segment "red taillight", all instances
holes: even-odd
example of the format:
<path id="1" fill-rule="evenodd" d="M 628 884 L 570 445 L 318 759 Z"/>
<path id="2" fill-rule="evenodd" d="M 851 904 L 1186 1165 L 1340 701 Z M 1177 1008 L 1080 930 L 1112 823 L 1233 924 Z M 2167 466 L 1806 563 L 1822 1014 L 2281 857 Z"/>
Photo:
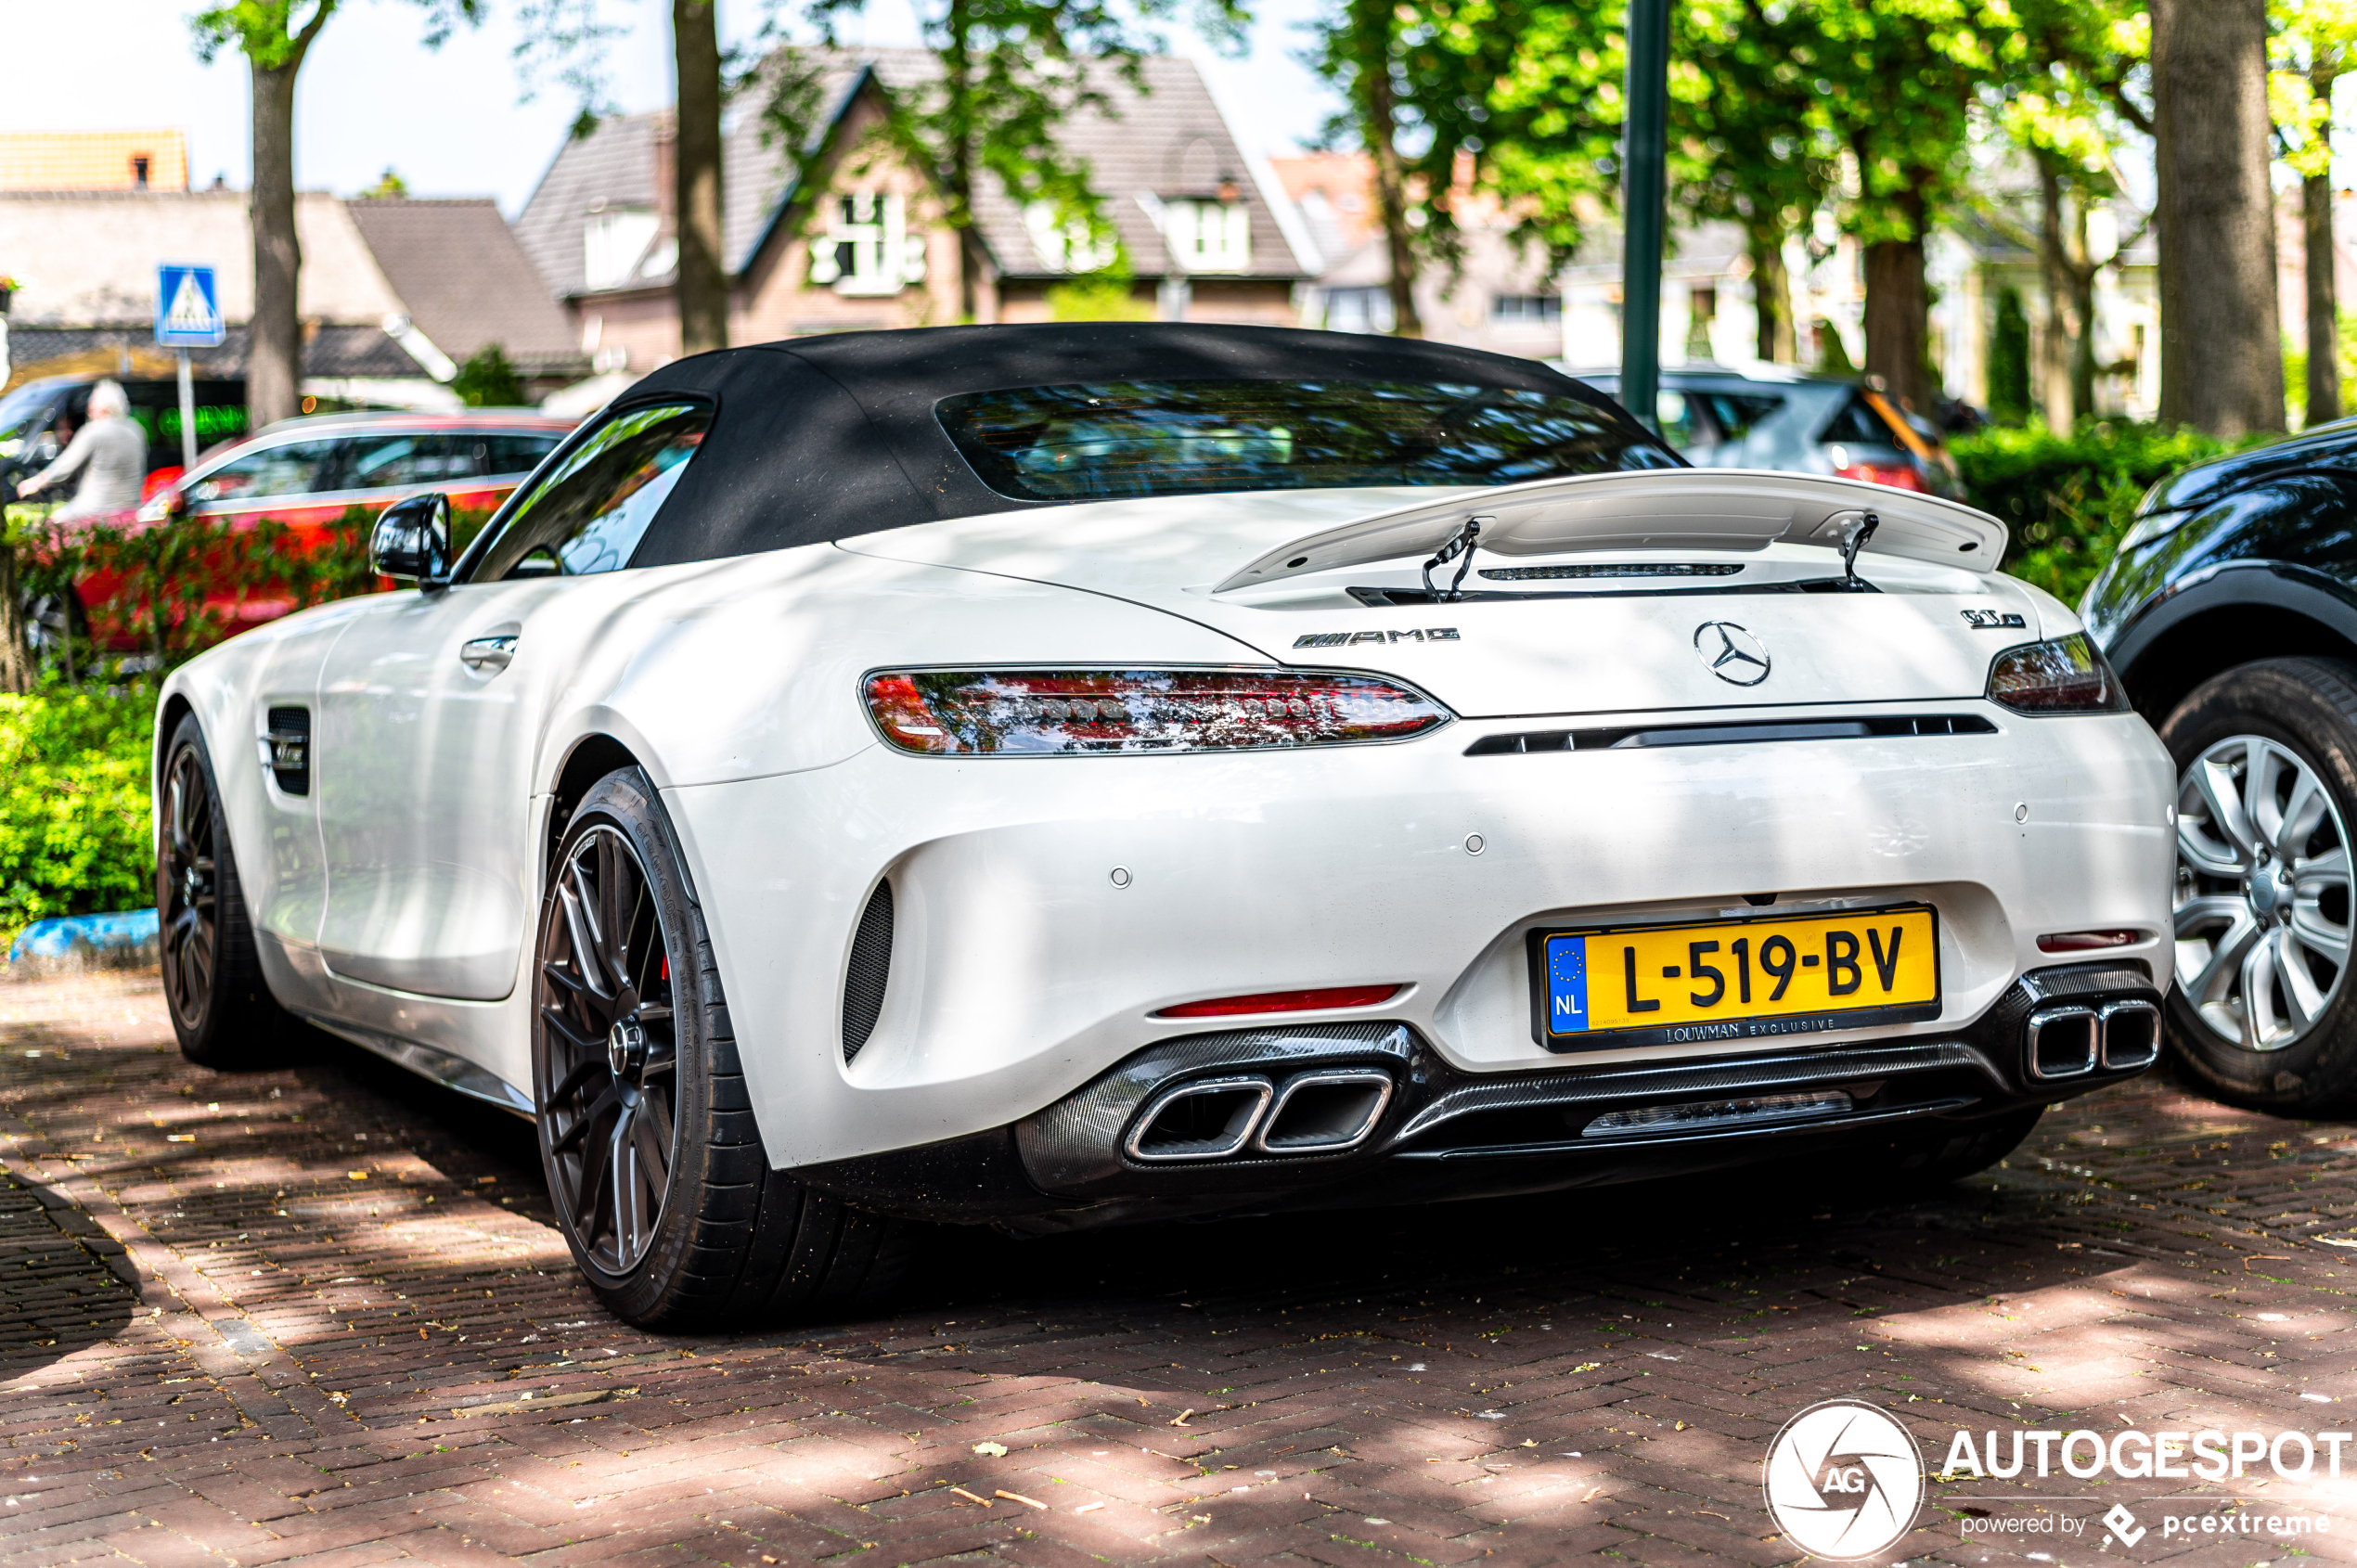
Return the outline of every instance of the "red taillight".
<path id="1" fill-rule="evenodd" d="M 1920 493 L 1928 493 L 1928 488 L 1913 466 L 1905 464 L 1852 463 L 1836 467 L 1835 472 L 1837 477 L 1866 482 Z"/>
<path id="2" fill-rule="evenodd" d="M 1449 710 L 1412 688 L 1373 676 L 1278 670 L 914 670 L 878 673 L 866 679 L 864 696 L 873 721 L 885 741 L 908 752 L 962 755 L 1080 754 L 1297 747 L 1404 739 L 1449 722 Z"/>
<path id="3" fill-rule="evenodd" d="M 2129 705 L 2118 677 L 2086 635 L 2079 632 L 2060 638 L 2004 649 L 1993 659 L 1987 695 L 1993 700 L 2026 714 L 2126 711 Z"/>
<path id="4" fill-rule="evenodd" d="M 2129 945 L 2144 939 L 2142 932 L 2132 930 L 2108 930 L 2051 933 L 2039 936 L 2038 945 L 2041 951 L 2054 953 L 2099 950 Z"/>
<path id="5" fill-rule="evenodd" d="M 1181 1004 L 1159 1009 L 1151 1016 L 1161 1018 L 1202 1018 L 1375 1006 L 1389 1000 L 1402 988 L 1397 984 L 1380 985 L 1302 990 L 1244 995 Z"/>

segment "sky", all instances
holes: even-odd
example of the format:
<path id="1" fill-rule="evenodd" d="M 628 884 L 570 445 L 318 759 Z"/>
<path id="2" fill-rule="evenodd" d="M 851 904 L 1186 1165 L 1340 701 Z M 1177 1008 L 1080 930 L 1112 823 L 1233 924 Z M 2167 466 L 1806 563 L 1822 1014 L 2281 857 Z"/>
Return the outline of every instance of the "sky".
<path id="1" fill-rule="evenodd" d="M 353 195 L 393 168 L 417 196 L 492 195 L 513 216 L 559 149 L 577 107 L 560 83 L 526 100 L 513 53 L 519 35 L 501 0 L 488 0 L 489 19 L 431 51 L 422 45 L 422 9 L 401 0 L 348 0 L 319 37 L 298 82 L 295 173 L 301 187 Z M 190 0 L 71 0 L 67 4 L 13 8 L 9 45 L 16 59 L 58 62 L 58 70 L 13 71 L 0 100 L 0 130 L 180 127 L 189 136 L 192 186 L 249 183 L 248 96 L 243 64 L 233 54 L 208 67 L 195 58 L 186 20 Z M 1187 28 L 1167 30 L 1173 51 L 1198 58 L 1243 138 L 1278 155 L 1312 137 L 1333 103 L 1324 84 L 1293 58 L 1306 43 L 1301 25 L 1320 13 L 1320 0 L 1262 0 L 1246 58 L 1223 60 Z M 666 5 L 661 0 L 603 0 L 610 16 L 635 27 L 611 52 L 613 97 L 625 111 L 659 108 L 670 100 Z M 908 0 L 873 0 L 857 41 L 883 46 L 917 41 Z M 723 38 L 730 41 L 758 25 L 759 0 L 720 0 Z"/>

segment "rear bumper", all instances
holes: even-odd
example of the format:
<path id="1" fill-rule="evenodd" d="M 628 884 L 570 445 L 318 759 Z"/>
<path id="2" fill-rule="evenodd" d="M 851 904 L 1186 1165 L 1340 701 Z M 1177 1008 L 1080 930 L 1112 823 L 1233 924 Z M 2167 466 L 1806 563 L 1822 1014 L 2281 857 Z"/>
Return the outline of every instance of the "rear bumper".
<path id="1" fill-rule="evenodd" d="M 1961 1038 L 2029 971 L 2065 961 L 2039 947 L 2041 933 L 2132 929 L 2141 939 L 2106 957 L 2165 974 L 2173 866 L 2173 768 L 2148 727 L 2132 714 L 2032 720 L 1967 700 L 1937 706 L 1988 719 L 1990 732 L 1501 754 L 1473 751 L 1487 737 L 1539 727 L 1535 721 L 1462 722 L 1409 743 L 1273 754 L 954 760 L 869 750 L 823 769 L 664 790 L 711 932 L 763 1140 L 779 1166 L 810 1167 L 997 1132 L 1046 1111 L 1149 1049 L 1205 1033 L 1204 1022 L 1156 1016 L 1177 1003 L 1268 991 L 1397 985 L 1382 1006 L 1293 1015 L 1286 1025 L 1404 1023 L 1436 1071 L 1497 1085 L 1720 1060 L 1744 1047 L 1725 1039 L 1616 1042 L 1557 1055 L 1536 1039 L 1527 940 L 1534 930 L 1722 919 L 1810 912 L 1926 904 L 1938 912 L 1940 1013 L 1933 1019 L 1754 1042 L 1754 1055 L 1804 1056 L 1841 1046 Z M 871 1029 L 848 1057 L 844 1005 L 861 915 L 885 880 L 895 893 L 889 978 Z M 1750 709 L 1760 722 L 1813 713 Z"/>
<path id="2" fill-rule="evenodd" d="M 1905 1125 L 1973 1125 L 2134 1077 L 2157 1057 L 2160 995 L 2143 965 L 2083 964 L 2033 970 L 1966 1030 L 1929 1036 L 1638 1066 L 1476 1076 L 1453 1068 L 1405 1022 L 1375 1022 L 1226 1031 L 1168 1040 L 1144 1049 L 1065 1099 L 1010 1126 L 932 1146 L 805 1169 L 804 1178 L 854 1202 L 921 1219 L 998 1222 L 1024 1231 L 1050 1231 L 1221 1212 L 1379 1205 L 1604 1185 L 1766 1162 Z M 2080 1016 L 2098 1021 L 2083 1055 L 2058 1056 L 2055 1029 Z M 1214 1104 L 1215 1113 L 1169 1131 L 1213 1132 L 1212 1137 L 1153 1137 L 1185 1102 Z M 1304 1112 L 1308 1089 L 1329 1088 L 1325 1103 Z"/>

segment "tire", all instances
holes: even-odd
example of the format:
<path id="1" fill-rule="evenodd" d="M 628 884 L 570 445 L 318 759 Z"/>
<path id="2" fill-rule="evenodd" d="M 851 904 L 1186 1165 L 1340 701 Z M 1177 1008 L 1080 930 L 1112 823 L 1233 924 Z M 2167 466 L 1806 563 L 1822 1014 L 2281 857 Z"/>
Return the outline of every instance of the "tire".
<path id="1" fill-rule="evenodd" d="M 2357 1103 L 2357 990 L 2348 973 L 2351 946 L 2351 829 L 2357 825 L 2357 665 L 2320 658 L 2258 661 L 2222 673 L 2194 690 L 2161 730 L 2178 770 L 2177 972 L 2166 1001 L 2167 1036 L 2171 1057 L 2193 1081 L 2222 1100 L 2256 1108 L 2304 1115 L 2330 1114 Z"/>
<path id="2" fill-rule="evenodd" d="M 259 1066 L 273 1060 L 291 1023 L 269 992 L 262 970 L 220 795 L 200 726 L 193 714 L 183 717 L 169 741 L 159 783 L 156 902 L 163 987 L 179 1048 L 188 1060 L 216 1069 Z"/>
<path id="3" fill-rule="evenodd" d="M 905 1266 L 912 1227 L 813 1191 L 771 1165 L 754 1119 L 709 936 L 655 790 L 637 768 L 610 773 L 585 794 L 559 843 L 538 926 L 535 963 L 534 1088 L 540 1148 L 554 1208 L 577 1266 L 610 1311 L 638 1327 L 678 1330 L 741 1327 L 822 1317 L 882 1293 Z"/>

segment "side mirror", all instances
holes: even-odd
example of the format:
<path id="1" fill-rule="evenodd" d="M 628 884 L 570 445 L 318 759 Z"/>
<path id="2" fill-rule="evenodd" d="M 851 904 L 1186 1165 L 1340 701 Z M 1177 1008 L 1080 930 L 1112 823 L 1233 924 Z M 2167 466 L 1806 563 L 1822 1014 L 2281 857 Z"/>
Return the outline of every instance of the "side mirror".
<path id="1" fill-rule="evenodd" d="M 409 496 L 391 506 L 378 516 L 372 534 L 369 554 L 371 569 L 383 576 L 416 581 L 421 589 L 430 592 L 447 587 L 451 556 L 450 506 L 446 495 L 439 492 Z"/>

